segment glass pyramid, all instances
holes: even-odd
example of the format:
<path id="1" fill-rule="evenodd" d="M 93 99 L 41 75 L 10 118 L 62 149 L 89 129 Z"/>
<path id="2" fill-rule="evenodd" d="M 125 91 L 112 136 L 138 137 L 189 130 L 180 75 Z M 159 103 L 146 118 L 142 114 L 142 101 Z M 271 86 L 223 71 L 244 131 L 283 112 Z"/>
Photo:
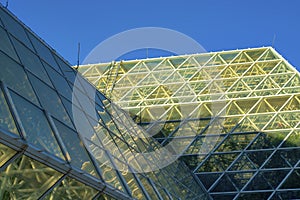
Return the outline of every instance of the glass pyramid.
<path id="1" fill-rule="evenodd" d="M 147 133 L 133 122 L 127 113 L 114 104 L 70 67 L 68 63 L 6 9 L 0 6 L 0 148 L 0 199 L 102 199 L 209 199 L 208 194 L 182 161 L 176 161 L 164 168 L 155 168 L 158 164 L 149 159 L 142 163 L 133 155 L 158 149 L 162 146 L 151 137 L 147 137 Z M 86 106 L 90 104 L 94 106 L 89 111 Z M 150 165 L 156 170 L 148 170 Z"/>
<path id="2" fill-rule="evenodd" d="M 271 47 L 249 49 L 160 58 L 86 65 L 79 67 L 79 71 L 101 91 L 129 113 L 132 118 L 163 145 L 174 147 L 175 154 L 188 165 L 190 169 L 200 180 L 213 199 L 300 199 L 300 193 L 300 89 L 300 73 Z"/>

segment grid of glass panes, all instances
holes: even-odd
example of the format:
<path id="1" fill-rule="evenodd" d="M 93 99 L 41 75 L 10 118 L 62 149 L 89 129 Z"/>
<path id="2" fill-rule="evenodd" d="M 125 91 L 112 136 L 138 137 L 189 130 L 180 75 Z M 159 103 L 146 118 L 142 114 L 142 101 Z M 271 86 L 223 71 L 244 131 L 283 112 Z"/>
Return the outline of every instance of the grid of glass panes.
<path id="1" fill-rule="evenodd" d="M 128 111 L 136 122 L 141 125 L 161 143 L 165 145 L 173 144 L 176 148 L 178 155 L 201 180 L 214 199 L 223 199 L 226 192 L 226 199 L 268 198 L 272 199 L 299 198 L 300 189 L 297 181 L 299 168 L 300 148 L 299 136 L 300 126 L 300 77 L 298 72 L 271 47 L 258 48 L 159 58 L 86 65 L 79 67 L 79 71 L 117 104 Z M 274 173 L 279 174 L 275 178 Z"/>
<path id="2" fill-rule="evenodd" d="M 130 123 L 118 125 L 115 121 L 124 116 L 114 115 L 110 112 L 112 104 L 98 91 L 92 97 L 87 91 L 91 85 L 84 79 L 79 77 L 81 86 L 75 88 L 77 96 L 72 95 L 76 73 L 66 62 L 7 11 L 0 7 L 0 38 L 1 42 L 0 49 L 1 70 L 0 74 L 1 84 L 1 119 L 0 124 L 1 132 L 8 132 L 17 135 L 30 146 L 45 154 L 51 159 L 70 164 L 71 168 L 91 179 L 98 179 L 120 191 L 124 197 L 131 197 L 141 199 L 149 198 L 153 199 L 164 198 L 174 199 L 181 198 L 185 199 L 203 196 L 203 192 L 190 175 L 190 181 L 180 182 L 180 177 L 175 176 L 175 171 L 179 165 L 183 172 L 186 167 L 177 162 L 165 169 L 153 172 L 136 175 L 131 168 L 121 172 L 109 166 L 115 166 L 114 162 L 126 162 L 120 147 L 125 147 L 130 151 L 152 150 L 159 146 L 150 138 L 138 143 L 132 138 Z M 31 180 L 30 173 L 40 173 L 44 180 L 48 180 L 37 193 L 34 193 L 35 197 L 55 198 L 68 193 L 70 199 L 76 197 L 71 195 L 83 195 L 88 192 L 90 196 L 80 196 L 84 198 L 98 197 L 103 192 L 97 192 L 97 188 L 87 186 L 80 186 L 80 175 L 76 178 L 64 174 L 58 169 L 53 169 L 35 160 L 13 150 L 2 144 L 3 149 L 8 151 L 3 151 L 1 162 L 6 173 L 1 174 L 2 183 L 9 180 L 8 173 L 21 173 L 25 169 L 29 177 L 14 177 L 14 179 L 26 183 Z M 0 194 L 7 198 L 10 190 L 14 189 L 16 194 L 15 198 L 26 198 L 27 193 L 22 194 L 24 188 L 34 190 L 34 185 L 43 179 L 38 179 L 23 187 L 19 185 L 7 184 Z M 83 116 L 85 121 L 83 125 L 88 130 L 93 130 L 96 137 L 83 137 L 79 134 L 75 124 L 72 113 L 74 109 Z M 103 137 L 104 131 L 108 140 L 115 142 L 121 157 L 117 158 L 102 148 L 100 137 Z M 82 105 L 82 97 L 85 101 L 96 104 L 97 116 L 89 116 Z M 51 180 L 46 176 L 52 176 Z M 119 129 L 121 125 L 124 129 Z M 168 183 L 164 180 L 168 178 Z M 79 185 L 81 189 L 76 189 Z"/>

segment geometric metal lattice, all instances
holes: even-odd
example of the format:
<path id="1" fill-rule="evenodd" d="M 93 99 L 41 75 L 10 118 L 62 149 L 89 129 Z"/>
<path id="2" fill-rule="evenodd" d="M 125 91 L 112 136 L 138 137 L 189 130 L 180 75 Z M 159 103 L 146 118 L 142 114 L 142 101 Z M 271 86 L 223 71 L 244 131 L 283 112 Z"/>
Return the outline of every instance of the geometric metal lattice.
<path id="1" fill-rule="evenodd" d="M 300 168 L 300 74 L 271 47 L 258 48 L 190 55 L 96 64 L 80 66 L 78 70 L 84 76 L 100 90 L 128 112 L 135 121 L 149 132 L 163 145 L 174 143 L 180 144 L 181 148 L 178 154 L 181 158 L 198 177 L 214 199 L 281 199 L 300 198 L 299 172 Z M 203 151 L 204 145 L 209 146 L 209 150 Z"/>
<path id="2" fill-rule="evenodd" d="M 52 49 L 6 9 L 0 5 L 0 169 L 0 199 L 125 199 L 209 199 L 208 195 L 203 187 L 193 175 L 182 161 L 177 160 L 165 168 L 158 168 L 159 163 L 151 163 L 157 170 L 147 171 L 145 163 L 138 163 L 134 153 L 146 151 L 153 151 L 161 146 L 153 137 L 136 137 L 146 135 L 145 131 L 134 123 L 128 114 L 114 104 L 82 77 L 62 58 Z M 93 104 L 94 116 L 90 115 L 89 111 L 84 105 Z M 114 144 L 112 152 L 105 149 L 105 144 Z M 140 168 L 139 173 L 129 165 L 130 161 Z M 80 116 L 80 120 L 76 122 L 74 118 Z M 145 159 L 147 164 L 154 161 Z M 118 166 L 127 166 L 121 170 Z M 80 83 L 75 85 L 75 79 Z"/>

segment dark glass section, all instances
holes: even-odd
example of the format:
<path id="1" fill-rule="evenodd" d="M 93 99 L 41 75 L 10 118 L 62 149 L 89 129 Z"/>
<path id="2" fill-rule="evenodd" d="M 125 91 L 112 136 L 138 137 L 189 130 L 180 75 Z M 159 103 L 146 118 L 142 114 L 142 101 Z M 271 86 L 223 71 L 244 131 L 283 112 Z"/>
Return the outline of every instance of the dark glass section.
<path id="1" fill-rule="evenodd" d="M 18 135 L 18 131 L 16 127 L 16 125 L 11 114 L 6 101 L 3 94 L 1 90 L 0 91 L 0 128 L 4 128 L 2 129 L 9 131 Z"/>
<path id="2" fill-rule="evenodd" d="M 42 64 L 40 59 L 30 50 L 26 47 L 16 40 L 14 39 L 13 41 L 16 48 L 18 54 L 20 58 L 22 63 L 25 67 L 27 69 L 38 77 L 44 81 L 49 85 L 51 85 L 50 79 L 49 78 Z"/>
<path id="3" fill-rule="evenodd" d="M 51 65 L 52 67 L 58 71 L 59 71 L 59 68 L 51 52 L 48 47 L 47 47 L 42 43 L 34 36 L 30 33 L 28 33 L 29 37 L 30 38 L 37 53 L 40 57 L 41 58 Z"/>
<path id="4" fill-rule="evenodd" d="M 68 160 L 69 158 L 71 164 L 76 167 L 89 173 L 94 176 L 98 177 L 98 175 L 86 150 L 83 143 L 76 132 L 71 129 L 60 122 L 54 119 L 54 122 L 65 146 L 67 148 Z"/>
<path id="5" fill-rule="evenodd" d="M 16 60 L 16 61 L 20 61 L 19 60 L 14 49 L 6 32 L 3 28 L 0 27 L 0 42 L 1 40 L 0 50 L 1 50 L 11 57 L 12 58 Z"/>
<path id="6" fill-rule="evenodd" d="M 62 159 L 64 159 L 63 155 L 57 141 L 46 117 L 44 112 L 37 107 L 11 91 L 11 95 L 22 124 L 24 128 L 25 132 L 24 134 L 27 141 L 39 148 L 44 149 Z"/>
<path id="7" fill-rule="evenodd" d="M 295 169 L 288 177 L 280 188 L 285 189 L 291 188 L 293 189 L 298 188 L 299 190 L 300 186 L 300 180 L 299 182 L 300 176 L 300 169 Z"/>
<path id="8" fill-rule="evenodd" d="M 267 200 L 269 197 L 271 193 L 272 192 L 261 192 L 259 193 L 244 193 L 239 195 L 237 199 L 240 200 Z"/>
<path id="9" fill-rule="evenodd" d="M 64 77 L 59 73 L 48 65 L 49 64 L 43 63 L 48 74 L 55 88 L 59 94 L 60 94 L 69 100 L 72 101 L 72 91 L 69 85 Z"/>
<path id="10" fill-rule="evenodd" d="M 73 126 L 69 117 L 61 101 L 61 100 L 56 91 L 51 88 L 40 80 L 34 76 L 29 74 L 29 78 L 32 83 L 34 88 L 43 108 L 53 115 L 55 117 L 71 127 L 73 127 Z"/>
<path id="11" fill-rule="evenodd" d="M 0 80 L 2 81 L 9 87 L 18 93 L 38 105 L 38 101 L 28 80 L 28 78 L 23 68 L 18 64 L 0 51 L 0 61 L 1 59 L 0 66 L 1 67 Z"/>
<path id="12" fill-rule="evenodd" d="M 14 19 L 6 12 L 2 9 L 0 9 L 0 17 L 6 29 L 17 38 L 25 44 L 25 45 L 33 50 L 33 48 L 29 39 L 28 38 L 26 33 L 24 29 L 21 24 Z"/>
<path id="13" fill-rule="evenodd" d="M 257 173 L 257 174 L 248 185 L 245 190 L 249 191 L 254 190 L 270 190 L 270 189 L 274 190 L 281 182 L 288 172 L 287 170 L 275 170 L 271 171 L 262 171 Z"/>

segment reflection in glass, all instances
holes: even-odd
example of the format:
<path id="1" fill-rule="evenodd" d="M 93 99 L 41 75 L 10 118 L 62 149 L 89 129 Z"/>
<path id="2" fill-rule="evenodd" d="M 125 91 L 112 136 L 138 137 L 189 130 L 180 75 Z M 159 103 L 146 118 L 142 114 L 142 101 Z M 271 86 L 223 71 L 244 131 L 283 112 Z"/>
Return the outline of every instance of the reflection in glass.
<path id="1" fill-rule="evenodd" d="M 21 95 L 29 100 L 30 100 L 36 104 L 38 104 L 37 98 L 36 97 L 30 84 L 23 68 L 18 64 L 0 51 L 0 58 L 1 62 L 0 67 L 1 67 L 0 76 L 0 80 L 2 81 L 9 87 Z"/>
<path id="2" fill-rule="evenodd" d="M 76 132 L 71 129 L 60 122 L 54 119 L 54 122 L 56 126 L 61 138 L 63 141 L 71 160 L 71 165 L 72 165 L 89 173 L 94 176 L 98 177 L 98 176 L 86 150 L 85 150 L 83 142 L 80 139 Z"/>
<path id="3" fill-rule="evenodd" d="M 0 199 L 37 199 L 53 185 L 62 175 L 53 169 L 44 165 L 25 156 L 22 156 L 9 165 L 5 170 L 5 171 L 0 174 Z"/>
<path id="4" fill-rule="evenodd" d="M 12 92 L 11 91 L 11 95 L 14 103 L 22 124 L 25 130 L 25 137 L 27 141 L 33 144 L 39 148 L 44 149 L 62 159 L 64 159 L 63 155 L 54 135 L 52 130 L 48 122 L 44 113 L 38 108 L 24 99 Z"/>
<path id="5" fill-rule="evenodd" d="M 42 80 L 46 82 L 47 84 L 51 85 L 50 79 L 49 78 L 39 58 L 31 51 L 23 45 L 18 41 L 14 39 L 13 38 L 13 42 L 15 46 L 15 47 L 20 58 L 22 63 L 25 67 L 27 69 L 38 77 Z"/>
<path id="6" fill-rule="evenodd" d="M 94 189 L 74 179 L 72 179 L 68 177 L 66 177 L 66 178 L 45 197 L 46 200 L 57 200 L 55 199 L 64 200 L 86 200 L 91 199 L 96 195 L 97 191 Z"/>
<path id="7" fill-rule="evenodd" d="M 14 121 L 11 114 L 10 113 L 8 106 L 6 102 L 3 94 L 1 90 L 0 91 L 0 128 L 4 128 L 2 129 L 7 130 L 13 133 L 18 134 L 18 130 L 17 129 Z"/>
<path id="8" fill-rule="evenodd" d="M 30 74 L 29 73 L 29 78 L 32 82 L 34 88 L 44 109 L 46 110 L 54 116 L 65 123 L 71 127 L 73 127 L 73 126 L 67 113 L 64 108 L 62 103 L 61 100 L 56 92 L 51 88 L 32 75 Z"/>

